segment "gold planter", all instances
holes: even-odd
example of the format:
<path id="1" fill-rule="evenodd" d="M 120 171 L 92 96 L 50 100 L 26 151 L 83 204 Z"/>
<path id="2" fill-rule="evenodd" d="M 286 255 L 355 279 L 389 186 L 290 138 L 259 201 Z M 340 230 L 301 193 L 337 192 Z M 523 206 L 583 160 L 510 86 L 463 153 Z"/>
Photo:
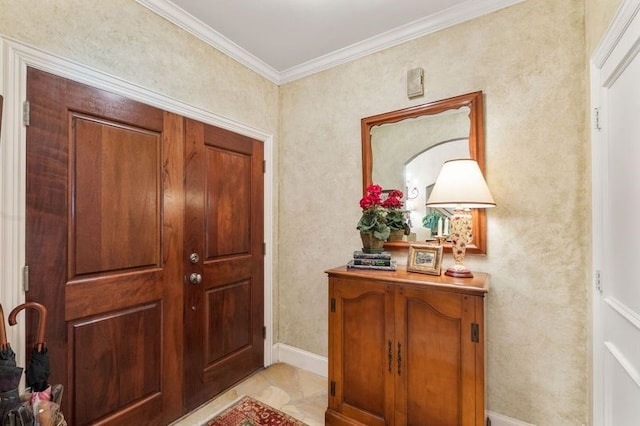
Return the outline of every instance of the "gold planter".
<path id="1" fill-rule="evenodd" d="M 402 230 L 392 230 L 388 239 L 388 241 L 400 241 L 403 239 L 404 231 Z"/>
<path id="2" fill-rule="evenodd" d="M 372 233 L 366 233 L 362 232 L 360 233 L 363 246 L 363 251 L 367 253 L 378 253 L 384 251 L 384 243 L 385 241 L 375 238 Z"/>

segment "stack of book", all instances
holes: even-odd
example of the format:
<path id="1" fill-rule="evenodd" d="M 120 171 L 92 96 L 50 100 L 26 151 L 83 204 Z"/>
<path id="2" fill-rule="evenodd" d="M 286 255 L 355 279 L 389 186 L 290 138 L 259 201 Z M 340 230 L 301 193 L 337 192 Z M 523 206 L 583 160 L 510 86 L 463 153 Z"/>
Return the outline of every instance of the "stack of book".
<path id="1" fill-rule="evenodd" d="M 381 270 L 396 271 L 396 263 L 391 258 L 391 254 L 385 251 L 378 253 L 366 253 L 362 251 L 354 251 L 353 255 L 353 259 L 348 262 L 347 268 L 354 269 L 368 269 Z"/>

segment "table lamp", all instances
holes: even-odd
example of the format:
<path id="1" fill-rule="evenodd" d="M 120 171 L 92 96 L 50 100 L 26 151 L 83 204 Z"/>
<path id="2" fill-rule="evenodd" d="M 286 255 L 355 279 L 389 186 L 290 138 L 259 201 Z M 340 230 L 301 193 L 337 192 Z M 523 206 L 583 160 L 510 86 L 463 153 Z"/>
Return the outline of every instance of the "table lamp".
<path id="1" fill-rule="evenodd" d="M 450 230 L 452 249 L 455 264 L 446 270 L 445 275 L 456 277 L 469 278 L 473 277 L 472 273 L 464 264 L 464 258 L 467 245 L 471 242 L 472 232 L 472 223 L 471 208 L 490 208 L 496 205 L 478 165 L 477 161 L 470 159 L 455 159 L 444 162 L 426 205 L 430 207 L 453 208 L 453 215 L 451 219 Z"/>

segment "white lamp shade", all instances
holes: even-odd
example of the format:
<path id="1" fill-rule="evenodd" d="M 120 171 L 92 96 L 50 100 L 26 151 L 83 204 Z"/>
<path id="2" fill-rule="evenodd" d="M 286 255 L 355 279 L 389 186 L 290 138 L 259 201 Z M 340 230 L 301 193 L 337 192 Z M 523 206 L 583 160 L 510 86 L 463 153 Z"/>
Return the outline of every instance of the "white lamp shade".
<path id="1" fill-rule="evenodd" d="M 491 194 L 484 178 L 476 161 L 471 159 L 455 159 L 446 161 L 443 165 L 429 198 L 426 206 L 441 207 L 483 208 L 495 207 L 495 202 Z"/>

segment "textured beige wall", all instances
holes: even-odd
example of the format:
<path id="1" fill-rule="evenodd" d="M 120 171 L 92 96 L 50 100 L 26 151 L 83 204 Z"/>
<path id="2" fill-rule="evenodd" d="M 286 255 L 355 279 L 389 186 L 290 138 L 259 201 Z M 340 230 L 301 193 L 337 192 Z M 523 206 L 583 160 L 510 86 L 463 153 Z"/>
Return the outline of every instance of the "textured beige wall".
<path id="1" fill-rule="evenodd" d="M 219 115 L 271 133 L 277 130 L 277 109 L 278 87 L 267 80 L 131 0 L 0 0 L 0 34 L 83 64 Z"/>
<path id="2" fill-rule="evenodd" d="M 589 58 L 590 57 L 614 16 L 617 9 L 623 0 L 585 0 L 585 27 L 586 49 Z"/>
<path id="3" fill-rule="evenodd" d="M 492 274 L 492 288 L 487 300 L 487 365 L 488 409 L 538 425 L 579 425 L 588 421 L 587 382 L 587 296 L 590 250 L 588 147 L 585 113 L 587 100 L 583 0 L 532 0 L 283 86 L 281 92 L 280 201 L 280 341 L 317 353 L 327 355 L 327 287 L 324 269 L 345 263 L 360 243 L 355 227 L 360 214 L 358 202 L 361 195 L 360 118 L 481 89 L 485 92 L 486 120 L 486 178 L 499 207 L 488 212 L 488 257 L 468 257 L 469 267 Z M 426 96 L 408 101 L 406 97 L 406 70 L 419 66 L 425 69 Z"/>

